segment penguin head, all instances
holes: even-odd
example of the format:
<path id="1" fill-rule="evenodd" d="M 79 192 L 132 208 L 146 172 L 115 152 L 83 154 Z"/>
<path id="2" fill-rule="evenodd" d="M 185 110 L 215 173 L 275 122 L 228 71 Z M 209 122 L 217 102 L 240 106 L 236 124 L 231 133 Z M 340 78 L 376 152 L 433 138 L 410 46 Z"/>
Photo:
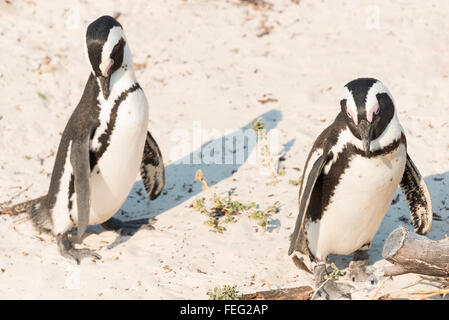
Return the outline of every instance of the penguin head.
<path id="1" fill-rule="evenodd" d="M 110 81 L 111 75 L 121 67 L 124 59 L 126 43 L 126 39 L 122 27 L 119 22 L 110 16 L 103 16 L 90 23 L 87 29 L 85 42 L 87 54 L 93 73 L 99 80 L 104 98 L 107 99 L 110 92 Z"/>
<path id="2" fill-rule="evenodd" d="M 361 140 L 365 153 L 369 156 L 371 142 L 381 136 L 386 129 L 395 114 L 395 110 L 393 98 L 387 88 L 378 80 L 371 78 L 360 78 L 350 82 L 345 85 L 340 103 L 342 112 L 345 118 L 347 125 L 352 133 L 357 139 Z"/>

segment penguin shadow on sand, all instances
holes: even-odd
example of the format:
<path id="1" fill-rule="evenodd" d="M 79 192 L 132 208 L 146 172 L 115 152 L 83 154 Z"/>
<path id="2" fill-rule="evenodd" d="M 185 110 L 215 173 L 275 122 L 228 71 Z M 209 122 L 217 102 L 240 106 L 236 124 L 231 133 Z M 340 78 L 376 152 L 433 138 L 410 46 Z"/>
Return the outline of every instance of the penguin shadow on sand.
<path id="1" fill-rule="evenodd" d="M 430 175 L 424 178 L 426 184 L 432 200 L 433 217 L 432 230 L 425 236 L 433 240 L 440 240 L 445 238 L 445 235 L 449 234 L 449 194 L 448 190 L 449 182 L 449 171 L 441 174 Z M 398 187 L 390 207 L 385 216 L 373 240 L 369 253 L 369 261 L 371 266 L 378 261 L 383 259 L 382 253 L 383 247 L 387 238 L 391 232 L 400 226 L 403 226 L 412 231 L 413 231 L 409 208 L 402 191 Z M 341 255 L 329 255 L 329 262 L 334 262 L 337 267 L 341 270 L 347 268 L 352 258 L 352 254 L 347 256 Z"/>
<path id="2" fill-rule="evenodd" d="M 126 241 L 142 228 L 153 229 L 152 225 L 156 222 L 156 217 L 168 210 L 190 200 L 202 191 L 201 183 L 194 183 L 195 174 L 200 168 L 210 187 L 231 176 L 246 162 L 256 147 L 255 140 L 244 138 L 237 143 L 239 137 L 246 132 L 248 135 L 255 134 L 250 123 L 255 119 L 261 118 L 265 125 L 267 134 L 276 127 L 282 116 L 280 111 L 274 109 L 249 119 L 247 124 L 239 129 L 215 139 L 211 139 L 189 154 L 174 162 L 165 166 L 165 173 L 166 181 L 164 191 L 157 199 L 149 201 L 146 194 L 142 181 L 136 181 L 127 199 L 120 209 L 114 216 L 124 222 L 128 220 L 141 219 L 142 226 L 131 229 L 122 230 L 113 243 L 107 247 L 110 249 Z M 99 226 L 90 226 L 88 232 L 93 233 L 100 233 L 105 230 Z M 170 154 L 163 154 L 164 160 L 169 159 Z M 287 144 L 281 152 L 285 151 L 291 147 Z M 192 137 L 190 132 L 190 142 Z"/>

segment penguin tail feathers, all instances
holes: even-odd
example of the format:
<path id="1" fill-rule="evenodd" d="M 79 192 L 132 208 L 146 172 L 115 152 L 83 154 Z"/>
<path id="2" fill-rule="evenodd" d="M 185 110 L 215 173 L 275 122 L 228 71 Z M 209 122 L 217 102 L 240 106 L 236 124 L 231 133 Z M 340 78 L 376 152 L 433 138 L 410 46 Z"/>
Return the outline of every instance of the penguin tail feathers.
<path id="1" fill-rule="evenodd" d="M 34 199 L 30 200 L 20 203 L 14 205 L 10 207 L 2 207 L 1 203 L 0 205 L 0 215 L 5 214 L 13 216 L 18 215 L 22 213 L 26 213 L 33 205 L 39 203 L 44 197 Z"/>

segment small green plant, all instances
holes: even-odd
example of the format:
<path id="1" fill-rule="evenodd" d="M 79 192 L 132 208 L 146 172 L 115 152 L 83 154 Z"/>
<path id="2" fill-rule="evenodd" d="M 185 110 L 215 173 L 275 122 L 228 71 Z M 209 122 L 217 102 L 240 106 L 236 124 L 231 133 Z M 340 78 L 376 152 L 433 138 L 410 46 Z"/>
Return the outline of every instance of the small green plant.
<path id="1" fill-rule="evenodd" d="M 243 296 L 236 288 L 238 286 L 234 285 L 234 286 L 225 285 L 221 288 L 217 286 L 211 291 L 207 292 L 208 297 L 209 295 L 209 300 L 240 300 L 244 297 Z"/>
<path id="2" fill-rule="evenodd" d="M 252 128 L 258 135 L 263 136 L 264 133 L 266 133 L 266 128 L 264 123 L 261 118 L 257 118 L 259 119 L 254 119 L 251 123 Z"/>
<path id="3" fill-rule="evenodd" d="M 261 118 L 259 118 L 252 121 L 251 124 L 252 128 L 255 132 L 257 137 L 258 144 L 258 148 L 261 158 L 261 165 L 269 169 L 271 173 L 271 177 L 275 180 L 266 185 L 274 185 L 279 182 L 278 175 L 276 168 L 275 162 L 273 157 L 269 150 L 268 139 L 266 128 L 264 123 Z"/>
<path id="4" fill-rule="evenodd" d="M 338 280 L 338 279 L 346 274 L 346 272 L 342 271 L 341 271 L 332 261 L 331 266 L 333 270 L 330 274 L 325 276 L 324 278 L 326 279 L 315 291 L 311 298 L 312 301 L 318 291 L 329 281 L 333 279 Z"/>
<path id="5" fill-rule="evenodd" d="M 229 190 L 227 197 L 222 197 L 212 192 L 209 187 L 205 179 L 201 170 L 198 170 L 194 178 L 203 184 L 202 189 L 209 191 L 212 204 L 211 208 L 206 208 L 206 198 L 203 197 L 194 201 L 193 206 L 194 209 L 206 215 L 210 219 L 204 223 L 212 227 L 212 231 L 221 233 L 227 229 L 221 223 L 229 223 L 236 222 L 236 216 L 240 215 L 244 211 L 256 206 L 255 203 L 244 204 L 238 201 L 232 201 L 233 192 Z"/>
<path id="6" fill-rule="evenodd" d="M 204 223 L 212 228 L 212 231 L 221 233 L 227 230 L 223 225 L 223 223 L 233 223 L 237 221 L 237 216 L 241 215 L 242 213 L 247 212 L 249 217 L 254 220 L 265 230 L 268 223 L 268 220 L 271 214 L 278 212 L 280 204 L 277 200 L 274 205 L 273 205 L 264 210 L 260 210 L 255 202 L 245 203 L 233 200 L 232 198 L 234 194 L 233 191 L 229 191 L 225 197 L 216 194 L 211 191 L 200 169 L 196 173 L 195 180 L 199 180 L 203 184 L 202 188 L 209 191 L 211 195 L 210 200 L 210 206 L 206 204 L 207 199 L 204 197 L 195 200 L 192 206 L 196 210 L 207 216 L 210 219 Z"/>
<path id="7" fill-rule="evenodd" d="M 232 223 L 237 221 L 236 217 L 244 212 L 256 207 L 256 205 L 254 202 L 246 204 L 236 201 L 232 200 L 233 192 L 228 192 L 228 198 L 223 198 L 216 194 L 213 195 L 213 203 L 211 208 L 206 208 L 206 198 L 202 197 L 194 201 L 193 206 L 195 210 L 200 212 L 209 217 L 209 220 L 205 222 L 205 223 L 213 228 L 212 231 L 221 233 L 227 229 L 221 223 Z"/>
<path id="8" fill-rule="evenodd" d="M 281 165 L 280 164 L 277 172 L 277 174 L 280 176 L 285 176 L 287 172 L 286 173 L 286 169 L 285 166 Z"/>
<path id="9" fill-rule="evenodd" d="M 43 93 L 39 92 L 37 94 L 39 98 L 41 98 L 43 100 L 47 100 L 47 98 Z"/>
<path id="10" fill-rule="evenodd" d="M 259 118 L 252 121 L 251 125 L 256 134 L 258 143 L 258 150 L 261 157 L 261 162 L 262 166 L 268 168 L 270 172 L 270 176 L 273 180 L 265 184 L 268 186 L 275 185 L 281 181 L 279 177 L 286 175 L 286 167 L 280 164 L 279 163 L 278 155 L 274 155 L 270 153 L 268 142 L 268 137 L 266 127 L 264 123 L 261 118 Z"/>
<path id="11" fill-rule="evenodd" d="M 346 274 L 346 272 L 342 271 L 341 271 L 332 261 L 331 266 L 333 270 L 330 274 L 325 276 L 325 279 L 331 280 L 329 279 L 334 279 L 338 280 L 338 279 Z"/>
<path id="12" fill-rule="evenodd" d="M 222 232 L 226 231 L 226 228 L 222 226 L 220 220 L 213 217 L 212 217 L 207 221 L 206 220 L 205 224 L 213 228 L 213 230 L 219 233 L 224 233 Z"/>
<path id="13" fill-rule="evenodd" d="M 256 209 L 250 211 L 249 213 L 249 217 L 257 222 L 257 224 L 265 230 L 266 230 L 268 224 L 268 220 L 270 216 L 274 213 L 276 213 L 279 211 L 280 203 L 279 201 L 276 201 L 273 205 L 264 210 Z"/>

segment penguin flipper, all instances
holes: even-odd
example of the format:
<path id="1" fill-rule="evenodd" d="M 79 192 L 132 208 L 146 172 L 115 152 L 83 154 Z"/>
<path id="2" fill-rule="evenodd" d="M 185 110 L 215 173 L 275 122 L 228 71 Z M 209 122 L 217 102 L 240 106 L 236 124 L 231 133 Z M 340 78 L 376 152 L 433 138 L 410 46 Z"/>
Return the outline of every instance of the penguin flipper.
<path id="1" fill-rule="evenodd" d="M 78 220 L 77 227 L 77 241 L 81 242 L 83 236 L 88 226 L 90 210 L 90 173 L 89 148 L 89 133 L 72 141 L 70 159 L 74 174 L 75 188 L 77 203 Z"/>
<path id="2" fill-rule="evenodd" d="M 288 253 L 290 255 L 296 250 L 304 253 L 308 250 L 304 244 L 305 243 L 301 233 L 302 229 L 305 219 L 304 219 L 308 208 L 313 189 L 318 178 L 321 174 L 324 167 L 327 162 L 329 154 L 325 152 L 314 162 L 312 168 L 309 173 L 307 177 L 303 176 L 303 183 L 306 183 L 302 195 L 300 202 L 299 214 L 298 214 L 294 231 L 291 237 L 291 241 L 290 246 Z M 308 181 L 304 181 L 306 177 Z"/>
<path id="3" fill-rule="evenodd" d="M 144 186 L 150 200 L 156 199 L 160 194 L 164 188 L 165 184 L 165 170 L 161 152 L 156 142 L 148 130 L 147 134 L 141 166 L 141 175 Z"/>
<path id="4" fill-rule="evenodd" d="M 401 181 L 400 186 L 404 194 L 411 212 L 412 222 L 415 232 L 422 235 L 426 234 L 431 230 L 433 214 L 430 195 L 424 180 L 408 154 L 407 155 L 407 160 L 403 176 Z"/>

